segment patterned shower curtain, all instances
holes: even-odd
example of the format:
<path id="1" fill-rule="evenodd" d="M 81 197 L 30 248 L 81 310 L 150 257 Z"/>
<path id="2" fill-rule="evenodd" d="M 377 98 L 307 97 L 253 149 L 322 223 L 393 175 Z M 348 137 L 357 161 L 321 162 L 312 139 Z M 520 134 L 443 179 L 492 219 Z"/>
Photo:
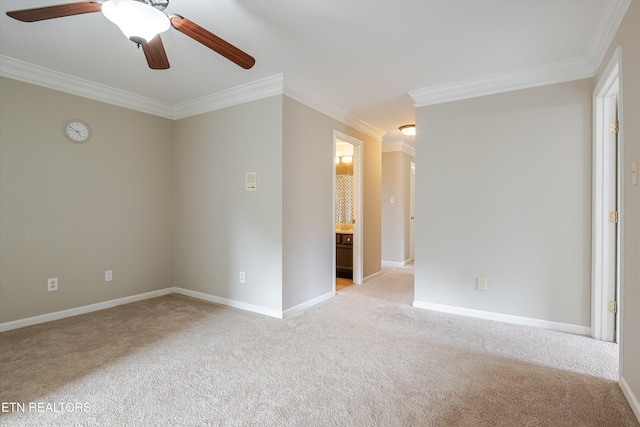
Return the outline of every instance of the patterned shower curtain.
<path id="1" fill-rule="evenodd" d="M 352 223 L 353 217 L 353 175 L 336 175 L 336 216 L 335 221 L 337 224 L 348 223 Z"/>

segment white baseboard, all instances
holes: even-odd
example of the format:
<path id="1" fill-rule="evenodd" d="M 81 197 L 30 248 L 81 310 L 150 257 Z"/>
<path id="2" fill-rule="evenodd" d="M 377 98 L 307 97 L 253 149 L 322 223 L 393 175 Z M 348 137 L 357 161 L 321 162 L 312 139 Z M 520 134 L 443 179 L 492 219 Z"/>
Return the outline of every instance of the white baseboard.
<path id="1" fill-rule="evenodd" d="M 307 301 L 283 311 L 280 311 L 225 298 L 220 297 L 204 293 L 177 287 L 173 289 L 176 293 L 207 301 L 229 306 L 281 319 L 291 316 L 305 309 L 334 297 L 335 293 L 332 291 L 308 301 Z"/>
<path id="2" fill-rule="evenodd" d="M 0 323 L 0 332 L 7 331 L 33 325 L 52 321 L 106 309 L 125 304 L 166 295 L 174 292 L 172 287 L 167 289 L 159 290 L 116 299 L 69 309 L 8 322 Z"/>
<path id="3" fill-rule="evenodd" d="M 398 262 L 394 261 L 381 261 L 382 266 L 385 267 L 401 267 L 406 265 L 413 261 L 413 259 L 409 259 L 402 261 Z"/>
<path id="4" fill-rule="evenodd" d="M 172 290 L 176 293 L 187 296 L 232 307 L 265 315 L 282 319 L 283 315 L 283 311 L 268 308 L 243 302 L 229 299 L 209 294 L 177 287 Z"/>
<path id="5" fill-rule="evenodd" d="M 538 319 L 511 315 L 452 306 L 418 301 L 412 302 L 414 307 L 477 318 L 504 322 L 509 323 L 536 327 L 575 334 L 591 336 L 591 328 L 585 326 L 556 322 Z"/>
<path id="6" fill-rule="evenodd" d="M 366 277 L 363 279 L 363 283 L 365 283 L 378 277 L 382 276 L 384 273 L 383 271 L 379 271 Z"/>
<path id="7" fill-rule="evenodd" d="M 2 332 L 61 319 L 97 311 L 125 304 L 175 293 L 244 310 L 269 316 L 281 319 L 297 313 L 307 308 L 331 298 L 336 295 L 333 291 L 283 311 L 276 310 L 256 305 L 177 287 L 173 287 L 164 289 L 83 306 L 65 310 L 8 322 L 0 323 L 0 332 Z"/>
<path id="8" fill-rule="evenodd" d="M 623 376 L 621 376 L 619 381 L 619 385 L 634 413 L 640 423 L 640 402 L 638 398 L 635 394 L 631 389 L 629 385 Z"/>
<path id="9" fill-rule="evenodd" d="M 325 294 L 290 308 L 283 311 L 283 318 L 286 318 L 298 313 L 312 306 L 332 298 L 335 296 L 335 292 L 332 291 Z"/>

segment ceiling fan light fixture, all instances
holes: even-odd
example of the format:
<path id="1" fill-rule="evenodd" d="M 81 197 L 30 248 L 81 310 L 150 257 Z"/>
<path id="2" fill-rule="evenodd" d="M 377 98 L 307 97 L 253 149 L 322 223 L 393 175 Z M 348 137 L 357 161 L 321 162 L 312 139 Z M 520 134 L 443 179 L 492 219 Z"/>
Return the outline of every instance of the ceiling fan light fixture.
<path id="1" fill-rule="evenodd" d="M 138 44 L 149 42 L 159 34 L 166 31 L 170 28 L 170 20 L 163 12 L 148 4 L 137 0 L 107 0 L 102 5 L 101 11 L 107 19 L 117 25 L 127 38 Z"/>
<path id="2" fill-rule="evenodd" d="M 416 134 L 416 128 L 415 124 L 409 124 L 401 126 L 399 128 L 402 134 L 409 136 L 415 136 Z"/>

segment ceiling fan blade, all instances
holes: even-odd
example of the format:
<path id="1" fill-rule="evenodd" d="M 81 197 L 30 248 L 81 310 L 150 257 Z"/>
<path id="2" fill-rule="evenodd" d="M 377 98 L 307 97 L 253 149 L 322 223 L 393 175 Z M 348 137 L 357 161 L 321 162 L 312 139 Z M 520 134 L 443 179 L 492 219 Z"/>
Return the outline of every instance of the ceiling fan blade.
<path id="1" fill-rule="evenodd" d="M 169 63 L 160 35 L 158 35 L 149 42 L 141 44 L 143 50 L 149 66 L 151 69 L 158 70 L 169 69 L 170 67 Z"/>
<path id="2" fill-rule="evenodd" d="M 195 40 L 218 53 L 243 68 L 248 69 L 252 68 L 255 63 L 255 59 L 251 56 L 200 26 L 189 20 L 179 15 L 170 15 L 171 22 L 174 28 L 191 38 Z"/>
<path id="3" fill-rule="evenodd" d="M 10 11 L 9 10 L 6 14 L 10 17 L 23 22 L 34 22 L 51 19 L 89 13 L 100 12 L 101 10 L 102 2 L 80 2 L 78 3 L 71 3 L 38 8 Z"/>

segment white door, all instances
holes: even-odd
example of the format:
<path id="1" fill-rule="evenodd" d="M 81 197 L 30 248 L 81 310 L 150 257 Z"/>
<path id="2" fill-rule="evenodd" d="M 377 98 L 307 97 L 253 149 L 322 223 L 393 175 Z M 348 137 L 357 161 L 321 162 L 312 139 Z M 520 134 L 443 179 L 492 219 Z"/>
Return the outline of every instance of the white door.
<path id="1" fill-rule="evenodd" d="M 604 237 L 603 241 L 604 263 L 604 285 L 606 289 L 608 304 L 612 303 L 617 307 L 618 281 L 618 175 L 618 133 L 617 108 L 618 100 L 617 93 L 606 98 L 608 117 L 606 125 L 608 131 L 604 147 L 604 198 L 605 210 L 608 214 L 603 225 Z M 604 340 L 617 342 L 617 310 L 612 308 L 607 312 L 609 329 Z"/>
<path id="2" fill-rule="evenodd" d="M 591 330 L 593 338 L 605 341 L 619 342 L 619 331 L 621 319 L 619 306 L 620 282 L 619 230 L 624 219 L 620 213 L 620 193 L 618 137 L 623 125 L 617 123 L 620 106 L 618 102 L 619 84 L 619 72 L 621 61 L 621 51 L 618 47 L 594 90 L 594 127 L 592 199 L 593 206 L 592 217 L 592 287 Z"/>

